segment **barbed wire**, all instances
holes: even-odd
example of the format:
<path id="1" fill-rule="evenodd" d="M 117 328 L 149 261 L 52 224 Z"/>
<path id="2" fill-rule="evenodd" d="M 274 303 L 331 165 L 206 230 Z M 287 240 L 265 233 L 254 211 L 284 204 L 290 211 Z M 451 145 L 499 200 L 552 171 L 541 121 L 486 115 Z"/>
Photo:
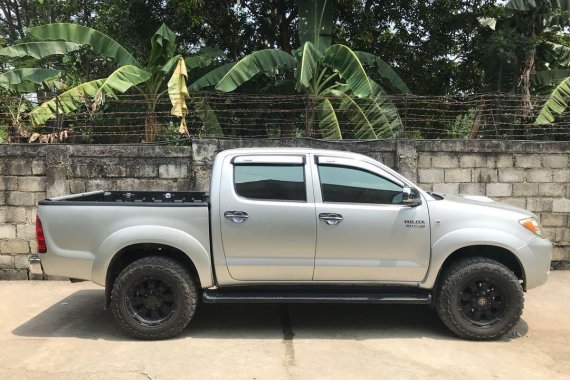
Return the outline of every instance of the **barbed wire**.
<path id="1" fill-rule="evenodd" d="M 186 101 L 188 112 L 186 118 L 188 134 L 179 135 L 180 118 L 171 115 L 171 102 L 168 96 L 121 95 L 117 98 L 107 97 L 104 103 L 94 108 L 91 99 L 85 99 L 85 104 L 78 104 L 77 111 L 59 115 L 42 126 L 31 126 L 29 112 L 53 97 L 46 96 L 28 97 L 0 97 L 0 129 L 11 136 L 10 141 L 26 142 L 35 136 L 35 141 L 78 143 L 184 143 L 190 137 L 221 137 L 266 138 L 298 137 L 325 138 L 328 134 L 322 128 L 318 106 L 323 98 L 303 94 L 283 95 L 224 93 L 193 93 Z M 531 96 L 532 109 L 524 109 L 522 96 L 502 93 L 449 95 L 445 96 L 387 95 L 375 99 L 390 120 L 393 128 L 379 138 L 398 137 L 402 138 L 457 139 L 475 138 L 482 139 L 570 140 L 570 112 L 561 114 L 553 123 L 542 125 L 535 124 L 536 117 L 548 97 L 539 95 Z M 335 111 L 336 121 L 343 139 L 359 139 L 358 122 L 364 120 L 354 118 L 355 109 L 342 104 L 341 99 L 329 97 Z M 378 126 L 374 118 L 369 121 L 373 128 Z M 26 108 L 17 110 L 22 103 Z M 364 100 L 353 98 L 357 103 Z M 53 138 L 38 138 L 49 135 Z"/>

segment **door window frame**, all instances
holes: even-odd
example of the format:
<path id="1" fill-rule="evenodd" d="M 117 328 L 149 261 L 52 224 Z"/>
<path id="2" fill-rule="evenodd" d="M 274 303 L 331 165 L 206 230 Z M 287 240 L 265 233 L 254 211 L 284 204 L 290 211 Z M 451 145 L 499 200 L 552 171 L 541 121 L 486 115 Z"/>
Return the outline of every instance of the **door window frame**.
<path id="1" fill-rule="evenodd" d="M 310 168 L 308 164 L 308 161 L 305 155 L 279 155 L 273 154 L 271 155 L 241 155 L 233 157 L 230 162 L 231 166 L 231 176 L 233 195 L 238 199 L 249 202 L 267 202 L 290 203 L 297 203 L 302 204 L 315 203 L 309 188 L 309 182 L 307 173 Z M 288 166 L 301 167 L 303 172 L 303 180 L 305 195 L 305 200 L 262 199 L 245 197 L 239 194 L 236 188 L 235 175 L 235 166 L 255 166 L 257 165 L 262 166 Z"/>
<path id="2" fill-rule="evenodd" d="M 369 163 L 348 158 L 320 155 L 315 155 L 313 165 L 314 165 L 313 186 L 315 190 L 315 202 L 325 205 L 349 205 L 360 206 L 383 207 L 409 207 L 403 204 L 385 203 L 371 203 L 349 202 L 326 202 L 324 201 L 319 169 L 319 165 L 328 166 L 335 166 L 364 171 L 380 177 L 403 188 L 407 184 L 390 174 L 384 171 L 380 168 Z"/>

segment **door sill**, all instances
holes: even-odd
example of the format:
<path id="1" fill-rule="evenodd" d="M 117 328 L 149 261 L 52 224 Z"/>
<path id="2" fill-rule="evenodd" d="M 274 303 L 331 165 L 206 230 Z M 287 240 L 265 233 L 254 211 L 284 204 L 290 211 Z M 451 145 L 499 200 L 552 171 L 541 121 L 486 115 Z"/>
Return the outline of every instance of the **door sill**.
<path id="1" fill-rule="evenodd" d="M 375 287 L 365 287 L 349 286 L 335 287 L 331 286 L 319 288 L 315 287 L 294 287 L 289 286 L 275 287 L 243 287 L 220 288 L 215 290 L 205 290 L 202 295 L 202 302 L 207 303 L 344 303 L 367 304 L 432 304 L 432 298 L 431 291 L 414 287 L 395 287 L 391 286 Z"/>

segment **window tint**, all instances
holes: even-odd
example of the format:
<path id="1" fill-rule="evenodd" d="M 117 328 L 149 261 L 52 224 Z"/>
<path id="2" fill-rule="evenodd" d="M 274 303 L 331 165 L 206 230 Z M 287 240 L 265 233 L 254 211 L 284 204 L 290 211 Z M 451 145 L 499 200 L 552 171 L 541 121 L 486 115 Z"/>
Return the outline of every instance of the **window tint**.
<path id="1" fill-rule="evenodd" d="M 400 204 L 402 200 L 402 187 L 382 177 L 367 171 L 353 168 L 337 166 L 319 165 L 319 171 L 323 200 L 325 202 L 365 203 L 382 204 Z"/>
<path id="2" fill-rule="evenodd" d="M 234 165 L 234 177 L 236 193 L 243 197 L 252 199 L 269 200 L 306 201 L 306 196 L 303 166 L 297 165 L 280 165 L 257 164 L 253 165 Z"/>

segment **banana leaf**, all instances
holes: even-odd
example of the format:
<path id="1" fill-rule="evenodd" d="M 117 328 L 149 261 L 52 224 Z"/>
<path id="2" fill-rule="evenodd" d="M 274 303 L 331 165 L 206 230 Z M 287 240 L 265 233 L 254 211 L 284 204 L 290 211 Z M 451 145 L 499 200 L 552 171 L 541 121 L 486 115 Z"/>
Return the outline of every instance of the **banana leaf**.
<path id="1" fill-rule="evenodd" d="M 59 41 L 42 41 L 40 42 L 35 42 L 23 43 L 0 49 L 0 56 L 15 58 L 32 57 L 30 58 L 41 59 L 49 56 L 58 55 L 64 55 L 78 50 L 82 47 L 78 44 L 73 42 Z"/>
<path id="2" fill-rule="evenodd" d="M 191 97 L 190 102 L 193 106 L 199 119 L 200 119 L 203 125 L 205 133 L 210 136 L 223 136 L 224 134 L 216 114 L 214 110 L 209 106 L 206 98 L 202 97 Z"/>
<path id="3" fill-rule="evenodd" d="M 221 79 L 216 85 L 216 89 L 220 91 L 227 92 L 233 91 L 242 84 L 258 74 L 270 72 L 274 74 L 276 70 L 287 69 L 294 69 L 296 62 L 295 58 L 290 54 L 277 49 L 264 49 L 248 55 L 236 63 Z"/>
<path id="4" fill-rule="evenodd" d="M 331 102 L 328 98 L 324 97 L 317 104 L 316 109 L 317 115 L 319 119 L 319 128 L 325 139 L 342 139 L 342 135 L 340 125 L 335 111 Z"/>
<path id="5" fill-rule="evenodd" d="M 355 51 L 356 56 L 364 66 L 369 66 L 375 69 L 379 75 L 389 83 L 391 87 L 392 87 L 401 93 L 412 93 L 407 86 L 397 73 L 384 61 L 380 58 L 372 54 L 360 51 Z"/>
<path id="6" fill-rule="evenodd" d="M 328 94 L 340 98 L 341 102 L 339 107 L 337 108 L 341 115 L 348 120 L 354 132 L 355 137 L 358 139 L 379 139 L 375 131 L 373 125 L 359 104 L 350 96 L 340 91 L 332 89 L 328 91 Z"/>
<path id="7" fill-rule="evenodd" d="M 340 75 L 344 79 L 354 95 L 358 97 L 366 97 L 372 95 L 372 89 L 368 80 L 368 76 L 356 54 L 351 49 L 344 45 L 337 44 L 329 47 L 326 51 L 322 62 L 325 64 L 338 71 Z"/>
<path id="8" fill-rule="evenodd" d="M 554 56 L 560 65 L 565 66 L 566 66 L 570 65 L 570 47 L 565 46 L 563 45 L 550 42 L 545 42 L 546 46 L 552 51 Z"/>
<path id="9" fill-rule="evenodd" d="M 219 61 L 226 59 L 226 55 L 220 50 L 213 48 L 209 46 L 206 46 L 197 53 L 185 58 L 185 62 L 189 71 L 198 68 L 202 68 L 207 67 L 213 64 L 214 62 Z"/>
<path id="10" fill-rule="evenodd" d="M 191 84 L 189 89 L 194 92 L 202 90 L 205 88 L 216 86 L 218 83 L 236 63 L 232 62 L 221 66 L 214 69 L 205 74 L 201 77 Z"/>
<path id="11" fill-rule="evenodd" d="M 298 62 L 297 70 L 295 74 L 297 81 L 305 88 L 309 88 L 311 79 L 316 75 L 318 61 L 324 57 L 310 40 L 304 43 L 303 47 L 296 52 Z"/>
<path id="12" fill-rule="evenodd" d="M 66 23 L 54 23 L 28 28 L 28 34 L 40 40 L 61 40 L 89 46 L 96 52 L 105 57 L 113 59 L 121 66 L 126 65 L 132 65 L 137 67 L 141 67 L 134 57 L 123 47 L 117 42 L 108 36 L 94 29 L 76 24 Z"/>
<path id="13" fill-rule="evenodd" d="M 175 54 L 176 45 L 175 41 L 176 37 L 175 33 L 163 23 L 160 27 L 154 34 L 151 39 L 151 49 L 148 67 L 162 66 L 172 58 Z"/>
<path id="14" fill-rule="evenodd" d="M 68 90 L 57 97 L 45 102 L 40 106 L 32 110 L 29 114 L 32 125 L 43 125 L 48 120 L 56 117 L 56 113 L 63 114 L 69 113 L 77 110 L 80 104 L 86 103 L 89 98 L 93 98 L 92 107 L 95 109 L 104 102 L 106 95 L 115 98 L 117 93 L 123 93 L 132 87 L 144 82 L 150 78 L 150 74 L 146 71 L 131 65 L 127 65 L 119 68 L 108 77 L 87 82 L 81 84 Z"/>
<path id="15" fill-rule="evenodd" d="M 563 113 L 568 108 L 567 100 L 570 96 L 570 76 L 561 82 L 556 86 L 543 106 L 536 119 L 535 123 L 541 125 L 548 124 L 554 122 L 555 116 Z"/>
<path id="16" fill-rule="evenodd" d="M 545 70 L 537 72 L 532 76 L 531 81 L 534 86 L 540 89 L 547 88 L 555 86 L 565 79 L 570 77 L 570 69 L 554 69 L 552 70 Z"/>
<path id="17" fill-rule="evenodd" d="M 58 77 L 62 73 L 60 70 L 40 68 L 22 68 L 13 70 L 0 74 L 0 86 L 9 89 L 17 89 L 17 86 L 24 85 L 31 91 L 21 91 L 24 92 L 33 92 L 37 90 L 38 86 L 45 82 Z"/>

